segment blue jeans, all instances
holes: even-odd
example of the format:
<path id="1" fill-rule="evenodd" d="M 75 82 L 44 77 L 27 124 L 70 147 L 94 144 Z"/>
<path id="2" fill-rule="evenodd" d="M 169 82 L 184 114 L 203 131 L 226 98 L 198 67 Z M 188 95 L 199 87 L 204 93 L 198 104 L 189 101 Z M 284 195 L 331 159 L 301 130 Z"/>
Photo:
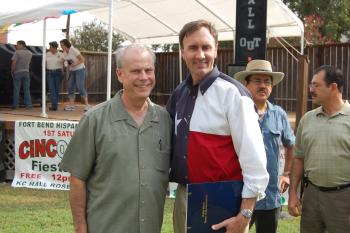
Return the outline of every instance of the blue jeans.
<path id="1" fill-rule="evenodd" d="M 80 69 L 75 71 L 70 71 L 69 78 L 67 83 L 68 89 L 68 96 L 70 99 L 74 99 L 75 97 L 75 88 L 77 88 L 80 93 L 81 97 L 86 97 L 87 95 L 87 93 L 85 87 L 85 68 Z"/>
<path id="2" fill-rule="evenodd" d="M 20 71 L 22 72 L 18 72 L 14 73 L 13 82 L 13 108 L 18 108 L 19 106 L 19 99 L 21 83 L 23 83 L 24 101 L 25 106 L 26 108 L 30 108 L 32 106 L 32 102 L 30 92 L 30 76 L 29 72 L 25 71 Z"/>
<path id="3" fill-rule="evenodd" d="M 61 69 L 56 69 L 58 70 L 48 70 L 47 73 L 47 80 L 50 92 L 50 96 L 51 104 L 52 108 L 56 108 L 57 110 L 58 103 L 60 86 L 63 78 L 63 74 Z"/>

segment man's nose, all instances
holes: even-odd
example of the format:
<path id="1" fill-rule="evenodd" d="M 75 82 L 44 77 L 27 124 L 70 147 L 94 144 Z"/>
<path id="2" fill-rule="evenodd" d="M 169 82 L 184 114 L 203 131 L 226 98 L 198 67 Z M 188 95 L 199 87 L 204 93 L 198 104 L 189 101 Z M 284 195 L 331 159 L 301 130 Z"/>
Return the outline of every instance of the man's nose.
<path id="1" fill-rule="evenodd" d="M 148 77 L 147 72 L 144 70 L 142 70 L 139 75 L 139 78 L 142 79 L 147 79 Z"/>
<path id="2" fill-rule="evenodd" d="M 197 54 L 196 52 L 196 56 L 198 59 L 202 59 L 205 58 L 205 54 L 203 50 L 202 49 L 198 49 Z"/>

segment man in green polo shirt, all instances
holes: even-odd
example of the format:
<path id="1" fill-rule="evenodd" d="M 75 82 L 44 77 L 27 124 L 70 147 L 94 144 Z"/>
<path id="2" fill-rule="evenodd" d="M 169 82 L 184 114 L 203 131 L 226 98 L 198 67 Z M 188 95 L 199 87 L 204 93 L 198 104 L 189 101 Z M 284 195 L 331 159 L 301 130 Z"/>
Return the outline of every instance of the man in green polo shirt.
<path id="1" fill-rule="evenodd" d="M 288 208 L 291 215 L 296 216 L 301 215 L 301 233 L 322 233 L 326 232 L 335 233 L 350 233 L 350 204 L 349 200 L 350 196 L 350 104 L 342 99 L 343 80 L 343 76 L 340 70 L 331 66 L 322 66 L 315 70 L 310 87 L 313 103 L 317 104 L 321 106 L 305 114 L 299 124 L 297 132 L 291 180 Z M 306 185 L 302 203 L 302 208 L 297 196 L 297 188 L 304 173 L 307 178 Z"/>
<path id="2" fill-rule="evenodd" d="M 70 202 L 72 211 L 75 233 L 161 233 L 164 205 L 168 180 L 172 122 L 168 114 L 164 109 L 150 101 L 149 96 L 155 84 L 155 55 L 150 49 L 142 45 L 133 44 L 116 51 L 117 65 L 116 75 L 124 87 L 112 99 L 96 106 L 88 111 L 82 118 L 71 140 L 60 165 L 62 169 L 71 172 Z"/>

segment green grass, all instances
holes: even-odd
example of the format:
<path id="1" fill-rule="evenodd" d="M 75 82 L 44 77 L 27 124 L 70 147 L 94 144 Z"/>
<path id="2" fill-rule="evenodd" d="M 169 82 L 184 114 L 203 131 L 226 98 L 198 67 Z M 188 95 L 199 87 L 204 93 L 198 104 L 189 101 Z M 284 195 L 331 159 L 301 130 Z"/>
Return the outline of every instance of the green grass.
<path id="1" fill-rule="evenodd" d="M 0 233 L 16 233 L 20 232 L 31 233 L 60 233 L 73 232 L 72 221 L 67 191 L 60 191 L 42 190 L 22 188 L 13 188 L 8 184 L 0 183 Z M 174 200 L 168 198 L 166 202 L 162 233 L 173 233 L 172 222 L 172 212 Z M 278 233 L 295 233 L 299 232 L 299 218 L 290 218 L 279 222 Z M 256 232 L 252 228 L 250 232 L 251 233 Z"/>

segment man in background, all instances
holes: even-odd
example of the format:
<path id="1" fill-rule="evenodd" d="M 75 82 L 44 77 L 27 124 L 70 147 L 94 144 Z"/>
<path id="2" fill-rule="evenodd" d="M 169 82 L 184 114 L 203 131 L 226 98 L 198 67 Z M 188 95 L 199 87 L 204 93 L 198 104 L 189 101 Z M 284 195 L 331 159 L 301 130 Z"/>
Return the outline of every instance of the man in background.
<path id="1" fill-rule="evenodd" d="M 275 105 L 268 101 L 270 95 L 274 86 L 281 82 L 284 77 L 284 73 L 278 72 L 273 72 L 270 62 L 265 60 L 252 60 L 247 65 L 245 70 L 235 74 L 234 78 L 244 84 L 250 92 L 258 112 L 260 126 L 263 136 L 267 160 L 267 170 L 270 176 L 265 198 L 257 202 L 253 214 L 250 224 L 250 227 L 255 223 L 257 233 L 277 233 L 277 228 L 281 205 L 281 194 L 286 191 L 289 185 L 289 176 L 291 169 L 292 154 L 295 141 L 295 136 L 290 126 L 286 112 L 279 106 Z M 281 156 L 280 145 L 283 145 L 285 149 L 285 157 L 284 172 L 279 176 L 280 158 Z"/>
<path id="2" fill-rule="evenodd" d="M 350 195 L 350 104 L 342 99 L 343 81 L 344 83 L 342 72 L 338 68 L 331 66 L 325 65 L 316 69 L 314 73 L 310 88 L 313 103 L 321 106 L 306 113 L 302 118 L 299 124 L 297 132 L 294 156 L 292 168 L 288 207 L 290 215 L 297 216 L 301 215 L 301 233 L 323 233 L 326 231 L 332 233 L 346 233 L 350 232 L 350 203 L 349 199 Z M 305 187 L 301 206 L 297 193 L 298 187 L 303 176 L 306 177 Z"/>
<path id="3" fill-rule="evenodd" d="M 88 111 L 81 120 L 70 142 L 60 165 L 62 169 L 71 173 L 70 201 L 75 231 L 77 233 L 160 233 L 162 224 L 165 199 L 168 183 L 172 122 L 166 110 L 150 101 L 149 96 L 155 84 L 155 55 L 150 49 L 142 45 L 132 44 L 127 47 L 118 49 L 116 53 L 117 63 L 116 75 L 124 87 L 112 99 L 96 106 Z"/>
<path id="4" fill-rule="evenodd" d="M 32 102 L 30 92 L 30 77 L 29 68 L 32 56 L 32 52 L 30 52 L 26 47 L 26 43 L 22 40 L 18 40 L 16 46 L 16 50 L 11 60 L 12 60 L 11 67 L 11 71 L 13 79 L 13 109 L 19 109 L 19 99 L 21 84 L 23 84 L 24 102 L 26 110 L 32 108 Z"/>

